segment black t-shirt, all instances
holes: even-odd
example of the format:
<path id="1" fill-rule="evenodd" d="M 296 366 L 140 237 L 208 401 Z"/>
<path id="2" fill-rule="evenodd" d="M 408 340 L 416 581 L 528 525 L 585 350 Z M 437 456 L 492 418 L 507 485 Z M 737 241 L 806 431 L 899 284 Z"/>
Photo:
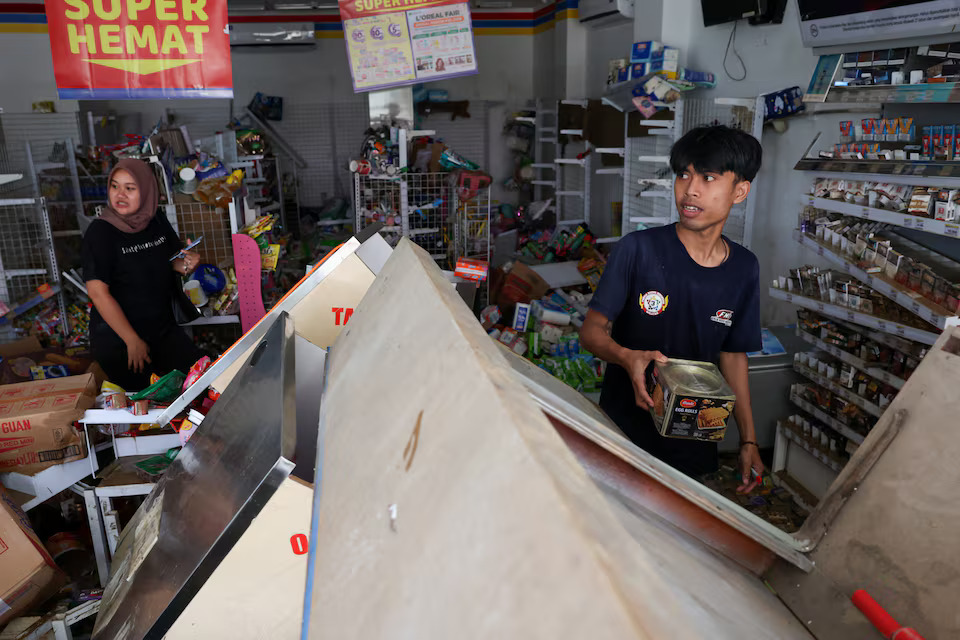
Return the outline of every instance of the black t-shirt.
<path id="1" fill-rule="evenodd" d="M 125 233 L 103 220 L 92 221 L 83 238 L 82 249 L 83 276 L 85 281 L 100 280 L 107 284 L 111 294 L 117 301 L 133 328 L 142 339 L 148 342 L 175 324 L 172 308 L 175 280 L 170 259 L 183 245 L 167 219 L 159 211 L 145 229 L 137 233 Z M 91 333 L 110 330 L 94 307 L 91 316 Z"/>
<path id="2" fill-rule="evenodd" d="M 675 224 L 628 234 L 615 247 L 590 306 L 613 321 L 612 337 L 619 344 L 632 350 L 659 350 L 667 357 L 717 362 L 720 352 L 749 352 L 761 349 L 761 331 L 759 315 L 759 269 L 757 259 L 750 251 L 724 237 L 731 250 L 727 260 L 717 267 L 709 268 L 697 264 L 690 256 L 677 235 Z M 610 363 L 602 387 L 600 406 L 636 444 L 688 474 L 697 475 L 716 469 L 716 444 L 663 437 L 656 431 L 650 413 L 636 406 L 632 383 L 626 370 Z"/>

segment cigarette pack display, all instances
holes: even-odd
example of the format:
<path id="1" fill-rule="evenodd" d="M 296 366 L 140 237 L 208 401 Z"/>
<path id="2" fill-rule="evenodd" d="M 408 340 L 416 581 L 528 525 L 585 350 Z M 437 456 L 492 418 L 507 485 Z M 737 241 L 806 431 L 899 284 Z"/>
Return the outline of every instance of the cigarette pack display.
<path id="1" fill-rule="evenodd" d="M 942 157 L 945 153 L 943 146 L 943 141 L 944 127 L 941 125 L 934 125 L 932 128 L 932 157 L 935 158 Z"/>
<path id="2" fill-rule="evenodd" d="M 853 121 L 842 121 L 839 123 L 840 131 L 840 143 L 850 143 L 853 139 Z"/>
<path id="3" fill-rule="evenodd" d="M 895 118 L 892 118 L 883 120 L 885 135 L 885 141 L 890 142 L 894 142 L 899 141 L 899 119 Z"/>
<path id="4" fill-rule="evenodd" d="M 953 156 L 956 134 L 956 125 L 944 125 L 943 130 L 943 157 L 947 160 L 954 160 L 954 154 Z"/>
<path id="5" fill-rule="evenodd" d="M 875 120 L 871 118 L 866 118 L 861 120 L 861 128 L 862 134 L 861 136 L 863 141 L 875 141 Z"/>
<path id="6" fill-rule="evenodd" d="M 916 126 L 912 117 L 901 117 L 899 120 L 899 140 L 902 142 L 912 142 L 916 135 Z"/>
<path id="7" fill-rule="evenodd" d="M 922 158 L 929 161 L 932 157 L 933 149 L 933 126 L 924 126 L 922 130 Z"/>

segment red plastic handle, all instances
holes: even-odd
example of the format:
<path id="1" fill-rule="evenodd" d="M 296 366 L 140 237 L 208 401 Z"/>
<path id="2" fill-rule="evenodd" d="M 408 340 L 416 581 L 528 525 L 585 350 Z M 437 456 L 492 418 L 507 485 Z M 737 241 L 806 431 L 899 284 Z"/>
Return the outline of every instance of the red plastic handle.
<path id="1" fill-rule="evenodd" d="M 893 640 L 924 640 L 920 634 L 911 628 L 904 628 L 864 590 L 860 589 L 854 592 L 852 600 L 855 605 L 886 639 Z"/>

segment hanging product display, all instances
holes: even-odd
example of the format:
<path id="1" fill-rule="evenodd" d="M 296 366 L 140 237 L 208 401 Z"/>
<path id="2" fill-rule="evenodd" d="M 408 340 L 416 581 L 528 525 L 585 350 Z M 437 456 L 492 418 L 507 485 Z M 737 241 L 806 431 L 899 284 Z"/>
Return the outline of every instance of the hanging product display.
<path id="1" fill-rule="evenodd" d="M 50 0 L 45 5 L 59 99 L 233 98 L 232 71 L 227 23 L 227 2 L 222 0 L 135 2 L 106 4 L 84 0 Z"/>
<path id="2" fill-rule="evenodd" d="M 355 93 L 478 73 L 469 5 L 451 0 L 428 1 L 402 0 L 386 3 L 375 0 L 340 0 L 339 4 Z"/>

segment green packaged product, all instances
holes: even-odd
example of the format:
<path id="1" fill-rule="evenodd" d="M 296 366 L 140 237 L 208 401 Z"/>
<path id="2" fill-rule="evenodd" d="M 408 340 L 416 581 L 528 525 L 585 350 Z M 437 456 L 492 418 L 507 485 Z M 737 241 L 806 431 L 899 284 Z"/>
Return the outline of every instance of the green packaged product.
<path id="1" fill-rule="evenodd" d="M 527 335 L 528 343 L 529 355 L 533 357 L 538 357 L 540 354 L 540 338 L 539 333 L 535 332 L 529 332 Z"/>
<path id="2" fill-rule="evenodd" d="M 174 370 L 165 375 L 145 389 L 133 395 L 130 399 L 135 402 L 144 399 L 149 399 L 161 403 L 173 402 L 181 393 L 182 387 L 186 377 L 184 373 Z"/>

